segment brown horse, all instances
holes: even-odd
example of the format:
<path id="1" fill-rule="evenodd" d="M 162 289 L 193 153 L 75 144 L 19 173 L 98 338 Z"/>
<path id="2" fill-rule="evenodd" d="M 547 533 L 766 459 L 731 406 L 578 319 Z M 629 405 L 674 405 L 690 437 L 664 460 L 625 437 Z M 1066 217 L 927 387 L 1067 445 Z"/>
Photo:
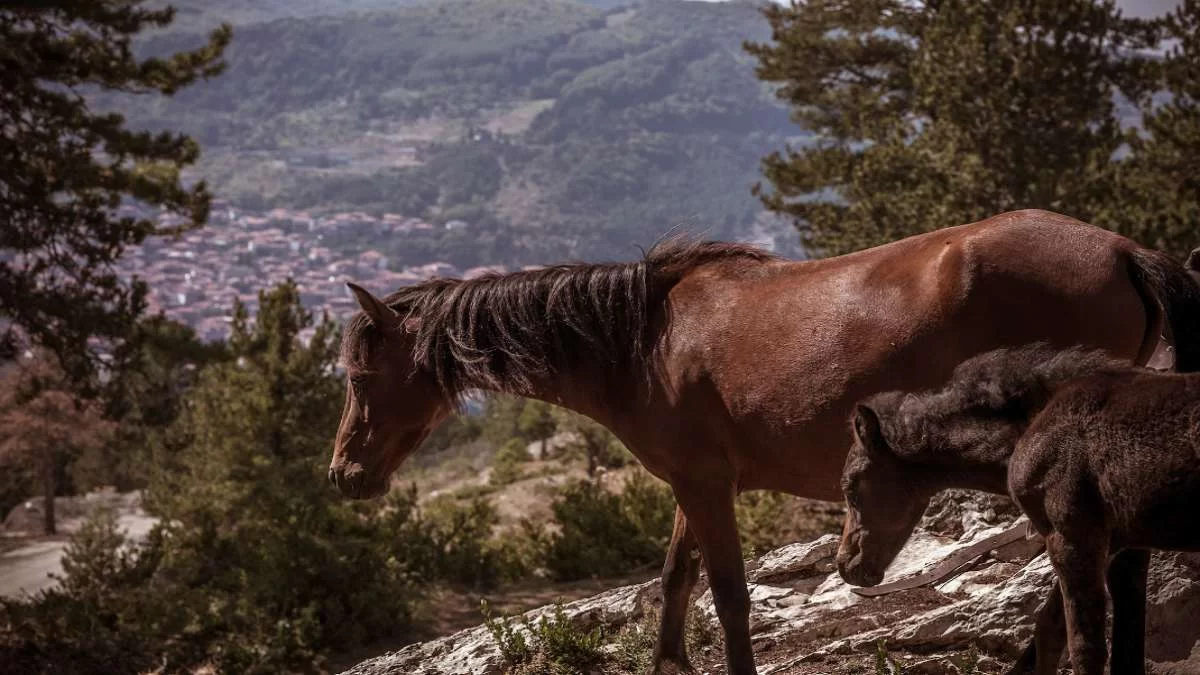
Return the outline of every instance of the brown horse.
<path id="1" fill-rule="evenodd" d="M 1161 374 L 1134 367 L 1097 352 L 1055 351 L 1041 345 L 1014 350 L 999 350 L 965 361 L 941 391 L 919 394 L 891 393 L 876 395 L 859 405 L 854 416 L 855 443 L 848 455 L 842 486 L 850 506 L 838 558 L 839 570 L 848 580 L 869 585 L 877 582 L 911 533 L 933 493 L 950 488 L 971 488 L 1012 495 L 1045 540 L 1060 583 L 1039 613 L 1035 641 L 1009 672 L 1055 674 L 1066 636 L 1076 675 L 1102 675 L 1108 655 L 1105 643 L 1106 583 L 1113 599 L 1113 674 L 1144 674 L 1145 593 L 1149 548 L 1200 551 L 1200 441 L 1193 430 L 1200 411 L 1200 375 Z"/>
<path id="2" fill-rule="evenodd" d="M 352 285 L 363 310 L 346 325 L 342 346 L 349 386 L 329 476 L 342 492 L 358 499 L 383 494 L 390 475 L 470 389 L 499 391 L 546 400 L 589 416 L 612 430 L 652 473 L 670 484 L 678 501 L 675 528 L 662 575 L 664 601 L 654 671 L 691 670 L 683 646 L 684 616 L 702 556 L 726 641 L 726 655 L 731 675 L 755 673 L 748 623 L 749 599 L 734 513 L 734 497 L 741 490 L 770 489 L 828 501 L 840 499 L 839 478 L 851 436 L 844 422 L 856 400 L 892 388 L 919 389 L 939 384 L 961 360 L 990 349 L 1042 340 L 1058 346 L 1088 345 L 1141 364 L 1155 356 L 1200 364 L 1200 340 L 1181 341 L 1175 354 L 1163 349 L 1163 335 L 1200 333 L 1191 323 L 1195 285 L 1179 264 L 1111 233 L 1050 212 L 1022 211 L 922 235 L 853 254 L 819 261 L 791 262 L 743 245 L 665 243 L 635 263 L 561 266 L 468 280 L 437 280 L 402 289 L 382 300 Z"/>

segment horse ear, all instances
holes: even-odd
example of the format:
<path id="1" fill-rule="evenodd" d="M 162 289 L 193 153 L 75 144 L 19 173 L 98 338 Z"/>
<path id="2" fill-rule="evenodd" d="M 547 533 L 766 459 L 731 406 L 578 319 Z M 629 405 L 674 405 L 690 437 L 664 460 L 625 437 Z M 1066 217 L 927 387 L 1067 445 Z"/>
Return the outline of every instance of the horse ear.
<path id="1" fill-rule="evenodd" d="M 860 443 L 868 452 L 873 454 L 888 451 L 888 444 L 883 434 L 881 422 L 876 412 L 866 404 L 858 404 L 855 409 L 854 418 L 854 431 Z"/>
<path id="2" fill-rule="evenodd" d="M 395 328 L 399 322 L 398 315 L 374 295 L 362 287 L 352 282 L 347 282 L 347 285 L 354 294 L 361 308 L 376 326 L 386 331 Z"/>
<path id="3" fill-rule="evenodd" d="M 1193 280 L 1200 286 L 1200 247 L 1192 250 L 1185 264 L 1185 268 Z"/>

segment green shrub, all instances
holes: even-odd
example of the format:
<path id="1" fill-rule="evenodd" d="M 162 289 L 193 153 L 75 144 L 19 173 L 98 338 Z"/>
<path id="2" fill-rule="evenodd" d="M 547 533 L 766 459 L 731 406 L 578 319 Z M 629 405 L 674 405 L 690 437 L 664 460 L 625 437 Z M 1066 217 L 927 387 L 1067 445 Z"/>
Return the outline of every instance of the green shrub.
<path id="1" fill-rule="evenodd" d="M 508 672 L 520 675 L 577 675 L 601 666 L 610 660 L 604 650 L 606 635 L 602 622 L 595 628 L 585 630 L 567 617 L 561 604 L 556 603 L 552 611 L 544 614 L 535 623 L 522 618 L 520 627 L 508 616 L 494 617 L 485 601 L 482 606 L 486 625 L 497 644 Z"/>
<path id="2" fill-rule="evenodd" d="M 787 537 L 791 524 L 785 516 L 785 506 L 791 497 L 782 493 L 767 491 L 754 491 L 739 494 L 736 504 L 736 515 L 744 556 L 760 555 L 787 542 Z"/>
<path id="3" fill-rule="evenodd" d="M 875 664 L 875 671 L 876 675 L 903 675 L 904 671 L 902 665 L 891 657 L 887 649 L 886 640 L 879 640 L 876 645 Z"/>
<path id="4" fill-rule="evenodd" d="M 453 415 L 436 428 L 422 444 L 422 451 L 441 452 L 455 446 L 464 445 L 478 439 L 482 433 L 482 422 L 474 416 L 463 414 Z"/>
<path id="5" fill-rule="evenodd" d="M 628 622 L 616 635 L 613 644 L 613 661 L 623 672 L 636 673 L 644 673 L 651 669 L 654 648 L 657 644 L 657 637 L 661 616 L 660 612 L 654 608 L 648 608 L 637 621 Z M 693 600 L 687 614 L 687 622 L 685 628 L 685 642 L 688 653 L 694 654 L 701 649 L 717 643 L 719 635 L 712 622 L 696 605 Z"/>
<path id="6" fill-rule="evenodd" d="M 165 637 L 179 628 L 171 620 L 179 614 L 170 612 L 150 584 L 153 561 L 123 548 L 125 541 L 111 513 L 101 513 L 86 522 L 69 542 L 64 555 L 61 584 L 27 599 L 0 598 L 0 660 L 10 672 L 92 673 L 145 670 L 153 666 L 156 655 L 147 645 L 162 646 Z"/>
<path id="7" fill-rule="evenodd" d="M 660 615 L 658 611 L 651 609 L 646 611 L 639 621 L 631 621 L 621 628 L 614 639 L 613 661 L 623 672 L 642 673 L 649 672 L 652 666 L 653 651 L 657 643 L 657 634 Z"/>
<path id="8" fill-rule="evenodd" d="M 595 483 L 580 481 L 566 485 L 551 507 L 559 530 L 547 536 L 541 551 L 542 563 L 554 578 L 566 581 L 598 576 L 609 576 L 625 573 L 643 566 L 660 564 L 672 530 L 674 507 L 671 491 L 641 470 L 633 473 L 620 494 L 611 494 Z"/>
<path id="9" fill-rule="evenodd" d="M 491 474 L 489 480 L 492 485 L 507 485 L 521 479 L 524 475 L 522 465 L 531 459 L 528 453 L 524 442 L 519 439 L 513 438 L 505 442 L 497 452 L 493 460 Z"/>
<path id="10" fill-rule="evenodd" d="M 609 438 L 601 457 L 599 465 L 611 469 L 621 468 L 625 466 L 636 464 L 637 460 L 624 444 L 618 440 L 615 436 Z"/>
<path id="11" fill-rule="evenodd" d="M 496 536 L 494 532 L 498 519 L 494 506 L 484 495 L 464 500 L 449 496 L 437 498 L 422 508 L 417 507 L 416 485 L 405 491 L 395 491 L 387 497 L 384 513 L 379 517 L 377 530 L 388 534 L 390 555 L 396 564 L 402 564 L 412 577 L 428 581 L 444 581 L 476 588 L 490 588 L 504 581 L 512 581 L 526 576 L 530 565 L 526 542 L 520 538 Z"/>

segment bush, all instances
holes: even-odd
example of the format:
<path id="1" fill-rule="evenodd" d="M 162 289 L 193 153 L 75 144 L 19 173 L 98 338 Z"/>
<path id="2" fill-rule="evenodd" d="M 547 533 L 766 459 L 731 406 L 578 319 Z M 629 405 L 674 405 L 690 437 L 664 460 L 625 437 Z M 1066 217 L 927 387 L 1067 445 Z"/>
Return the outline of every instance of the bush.
<path id="1" fill-rule="evenodd" d="M 167 607 L 160 594 L 151 586 L 154 555 L 124 549 L 126 543 L 111 513 L 102 513 L 87 521 L 68 543 L 63 560 L 61 584 L 27 599 L 0 599 L 0 662 L 12 672 L 96 673 L 146 670 L 155 665 L 154 647 L 164 644 L 164 638 L 179 628 L 171 622 L 179 614 Z"/>
<path id="2" fill-rule="evenodd" d="M 524 474 L 522 465 L 531 459 L 527 451 L 525 443 L 521 439 L 513 438 L 505 442 L 497 452 L 493 460 L 492 471 L 489 480 L 492 485 L 507 485 L 521 479 Z"/>
<path id="3" fill-rule="evenodd" d="M 436 428 L 422 444 L 422 450 L 436 452 L 441 452 L 453 447 L 467 444 L 478 439 L 482 431 L 481 421 L 467 413 L 452 416 Z"/>
<path id="4" fill-rule="evenodd" d="M 561 605 L 556 603 L 552 612 L 544 614 L 535 623 L 522 619 L 522 627 L 517 627 L 509 617 L 493 617 L 487 604 L 483 603 L 485 623 L 497 643 L 508 672 L 518 675 L 574 675 L 591 671 L 607 662 L 609 658 L 603 649 L 606 639 L 603 624 L 586 631 L 567 617 Z"/>
<path id="5" fill-rule="evenodd" d="M 791 497 L 782 493 L 767 491 L 755 491 L 739 494 L 736 504 L 737 521 L 744 555 L 750 557 L 759 555 L 787 542 L 788 535 L 791 525 L 785 516 L 785 508 Z"/>
<path id="6" fill-rule="evenodd" d="M 649 607 L 638 620 L 627 623 L 616 635 L 613 651 L 613 661 L 623 672 L 642 673 L 649 671 L 652 665 L 653 651 L 657 644 L 657 636 L 661 615 L 659 611 Z M 700 611 L 693 600 L 688 611 L 684 637 L 687 651 L 693 655 L 701 649 L 712 645 L 716 645 L 720 635 L 706 614 Z"/>
<path id="7" fill-rule="evenodd" d="M 633 473 L 620 494 L 611 494 L 594 483 L 580 481 L 567 485 L 551 506 L 559 531 L 549 535 L 542 546 L 541 561 L 554 578 L 562 581 L 621 574 L 651 564 L 660 564 L 673 527 L 674 500 L 670 490 L 640 470 Z"/>
<path id="8" fill-rule="evenodd" d="M 498 583 L 520 579 L 528 573 L 530 557 L 525 542 L 518 538 L 495 536 L 494 530 L 498 520 L 494 507 L 485 496 L 476 496 L 464 501 L 450 496 L 435 499 L 422 509 L 417 507 L 417 494 L 415 485 L 406 491 L 394 492 L 387 498 L 385 507 L 377 522 L 378 531 L 389 534 L 389 547 L 391 558 L 397 564 L 403 564 L 413 578 L 429 581 L 444 581 L 479 589 L 495 587 Z"/>

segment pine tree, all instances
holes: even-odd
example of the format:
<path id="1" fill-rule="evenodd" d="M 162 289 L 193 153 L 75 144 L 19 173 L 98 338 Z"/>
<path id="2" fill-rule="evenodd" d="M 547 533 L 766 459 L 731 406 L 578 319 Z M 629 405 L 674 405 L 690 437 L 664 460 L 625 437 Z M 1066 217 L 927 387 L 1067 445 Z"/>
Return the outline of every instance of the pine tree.
<path id="1" fill-rule="evenodd" d="M 349 646 L 404 627 L 410 593 L 404 582 L 402 565 L 387 562 L 385 542 L 352 504 L 340 500 L 323 477 L 341 409 L 342 384 L 332 375 L 337 353 L 335 327 L 327 318 L 318 322 L 300 304 L 298 288 L 290 282 L 260 295 L 260 310 L 253 321 L 242 304 L 236 304 L 229 347 L 230 360 L 207 367 L 187 396 L 168 451 L 161 454 L 146 499 L 147 508 L 164 522 L 162 564 L 155 576 L 178 590 L 180 611 L 195 612 L 191 624 L 204 627 L 204 654 L 227 672 L 276 672 L 284 668 L 311 669 L 326 649 Z M 299 338 L 310 327 L 313 333 L 305 344 Z"/>
<path id="2" fill-rule="evenodd" d="M 1162 63 L 1163 95 L 1144 105 L 1142 128 L 1130 132 L 1130 153 L 1116 168 L 1120 188 L 1111 201 L 1104 220 L 1124 225 L 1143 243 L 1168 251 L 1183 259 L 1200 241 L 1200 0 L 1186 0 L 1162 22 L 1166 36 L 1172 45 Z"/>
<path id="3" fill-rule="evenodd" d="M 0 320 L 7 350 L 27 339 L 52 351 L 75 381 L 89 383 L 96 370 L 94 337 L 119 346 L 144 307 L 144 284 L 124 281 L 113 267 L 126 248 L 162 231 L 153 219 L 115 215 L 115 209 L 129 199 L 182 214 L 183 226 L 201 224 L 206 219 L 210 196 L 202 182 L 185 188 L 179 170 L 197 161 L 198 145 L 184 134 L 130 131 L 120 114 L 93 111 L 86 96 L 99 90 L 165 95 L 221 71 L 221 55 L 231 36 L 228 25 L 215 30 L 198 49 L 161 58 L 137 58 L 132 41 L 142 32 L 167 26 L 175 16 L 173 8 L 150 8 L 145 0 L 0 0 Z"/>
<path id="4" fill-rule="evenodd" d="M 1046 208 L 1089 220 L 1112 192 L 1111 158 L 1125 140 L 1113 100 L 1118 92 L 1137 102 L 1145 96 L 1150 65 L 1130 49 L 1152 41 L 1154 33 L 1147 23 L 1122 18 L 1111 0 L 941 0 L 915 3 L 902 0 L 812 0 L 784 7 L 772 5 L 763 10 L 773 30 L 774 43 L 746 45 L 759 60 L 758 77 L 779 86 L 778 96 L 791 105 L 793 119 L 815 135 L 810 143 L 766 156 L 762 170 L 772 189 L 755 188 L 769 209 L 793 217 L 812 253 L 837 254 L 1023 207 Z"/>
<path id="5" fill-rule="evenodd" d="M 102 416 L 102 411 L 96 401 L 78 399 L 70 390 L 63 375 L 47 355 L 36 355 L 16 363 L 1 381 L 4 387 L 0 391 L 0 457 L 4 457 L 4 463 L 33 469 L 32 473 L 36 473 L 43 501 L 43 531 L 49 535 L 57 533 L 55 501 L 60 489 L 60 476 L 71 457 L 88 449 L 103 445 L 113 431 L 113 425 Z"/>
<path id="6" fill-rule="evenodd" d="M 518 420 L 518 428 L 527 440 L 540 441 L 542 458 L 546 458 L 548 450 L 547 444 L 549 437 L 555 433 L 556 423 L 551 413 L 551 405 L 542 401 L 530 399 L 526 401 Z"/>

